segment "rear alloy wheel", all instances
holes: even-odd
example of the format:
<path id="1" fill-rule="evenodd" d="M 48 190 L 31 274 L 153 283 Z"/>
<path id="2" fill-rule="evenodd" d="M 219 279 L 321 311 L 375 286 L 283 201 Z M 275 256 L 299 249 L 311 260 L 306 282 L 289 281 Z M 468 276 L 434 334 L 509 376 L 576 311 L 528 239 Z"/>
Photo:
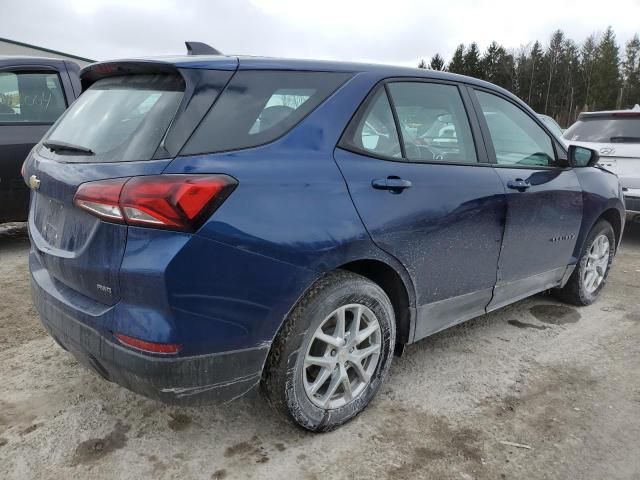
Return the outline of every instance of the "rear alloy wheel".
<path id="1" fill-rule="evenodd" d="M 300 427 L 316 432 L 329 431 L 350 420 L 365 408 L 385 379 L 391 363 L 395 341 L 395 319 L 392 305 L 386 294 L 378 285 L 359 275 L 344 271 L 336 271 L 325 276 L 313 285 L 289 315 L 275 340 L 266 363 L 262 383 L 262 388 L 269 402 L 278 410 Z"/>
<path id="2" fill-rule="evenodd" d="M 349 304 L 333 311 L 316 330 L 309 344 L 304 361 L 304 385 L 306 394 L 311 402 L 320 408 L 331 409 L 339 408 L 358 398 L 368 384 L 376 368 L 380 354 L 382 337 L 378 320 L 370 309 L 360 304 Z"/>
<path id="3" fill-rule="evenodd" d="M 615 237 L 612 226 L 606 221 L 600 220 L 592 229 L 586 239 L 582 254 L 568 282 L 563 288 L 556 290 L 556 294 L 562 300 L 577 305 L 589 305 L 596 300 L 605 284 L 615 252 Z"/>

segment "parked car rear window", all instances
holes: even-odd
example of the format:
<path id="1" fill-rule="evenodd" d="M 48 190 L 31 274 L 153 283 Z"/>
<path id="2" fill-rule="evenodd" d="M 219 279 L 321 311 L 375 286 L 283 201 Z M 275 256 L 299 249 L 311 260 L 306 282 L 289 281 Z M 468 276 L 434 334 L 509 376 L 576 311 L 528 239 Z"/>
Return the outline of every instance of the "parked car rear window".
<path id="1" fill-rule="evenodd" d="M 571 141 L 593 142 L 604 143 L 640 143 L 640 115 L 637 116 L 599 117 L 590 118 L 584 117 L 580 119 L 565 132 L 564 138 Z"/>
<path id="2" fill-rule="evenodd" d="M 323 72 L 258 71 L 239 71 L 235 75 L 182 151 L 182 155 L 219 152 L 247 148 L 268 143 L 278 138 L 290 130 L 349 78 L 351 74 Z"/>
<path id="3" fill-rule="evenodd" d="M 181 101 L 184 90 L 184 81 L 179 75 L 163 74 L 152 74 L 109 77 L 96 82 L 76 100 L 51 131 L 42 143 L 63 143 L 91 150 L 94 155 L 86 155 L 60 152 L 66 162 L 89 162 L 93 163 L 147 160 L 152 158 L 171 122 Z"/>
<path id="4" fill-rule="evenodd" d="M 51 72 L 0 72 L 0 124 L 15 123 L 39 123 L 50 124 L 54 123 L 66 108 L 64 93 L 57 73 Z"/>

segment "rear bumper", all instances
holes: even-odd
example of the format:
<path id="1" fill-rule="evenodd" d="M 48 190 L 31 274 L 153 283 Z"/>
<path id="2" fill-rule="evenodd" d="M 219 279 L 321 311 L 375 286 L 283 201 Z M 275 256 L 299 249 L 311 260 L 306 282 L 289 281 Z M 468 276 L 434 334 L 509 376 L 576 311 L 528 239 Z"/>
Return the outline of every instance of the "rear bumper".
<path id="1" fill-rule="evenodd" d="M 38 275 L 32 272 L 32 290 L 34 302 L 45 328 L 60 345 L 74 355 L 78 361 L 103 377 L 141 395 L 167 403 L 182 405 L 218 404 L 241 397 L 255 388 L 259 383 L 264 362 L 268 353 L 268 346 L 204 355 L 171 358 L 143 354 L 115 343 L 105 334 L 81 320 L 82 312 L 75 315 L 72 306 L 64 302 L 55 291 L 50 294 L 38 281 Z"/>
<path id="2" fill-rule="evenodd" d="M 627 194 L 627 192 L 624 193 L 624 202 L 628 217 L 629 216 L 635 217 L 636 215 L 640 214 L 640 189 L 635 189 L 632 195 Z"/>

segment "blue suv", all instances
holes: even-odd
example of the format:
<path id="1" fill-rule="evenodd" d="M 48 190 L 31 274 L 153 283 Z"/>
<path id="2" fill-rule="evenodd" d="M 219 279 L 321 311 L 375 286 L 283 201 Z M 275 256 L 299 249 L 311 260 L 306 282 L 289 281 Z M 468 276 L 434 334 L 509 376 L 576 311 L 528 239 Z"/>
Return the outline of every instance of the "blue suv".
<path id="1" fill-rule="evenodd" d="M 272 405 L 301 427 L 313 431 L 330 431 L 365 409 L 387 375 L 394 352 L 433 333 L 550 288 L 564 300 L 580 305 L 591 304 L 602 290 L 623 229 L 624 208 L 617 177 L 596 166 L 597 153 L 582 147 L 564 148 L 532 110 L 508 92 L 483 81 L 442 72 L 372 65 L 211 55 L 101 62 L 81 70 L 83 93 L 33 149 L 24 166 L 23 177 L 32 190 L 29 223 L 32 248 L 29 257 L 34 302 L 48 332 L 65 349 L 104 378 L 148 397 L 179 405 L 231 401 L 259 387 Z"/>

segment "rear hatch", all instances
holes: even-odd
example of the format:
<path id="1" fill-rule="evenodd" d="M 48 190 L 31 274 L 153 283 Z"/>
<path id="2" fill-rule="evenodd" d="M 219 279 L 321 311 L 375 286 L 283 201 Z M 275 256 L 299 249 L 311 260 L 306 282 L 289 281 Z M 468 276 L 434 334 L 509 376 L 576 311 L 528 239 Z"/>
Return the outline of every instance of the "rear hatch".
<path id="1" fill-rule="evenodd" d="M 54 280 L 92 299 L 107 305 L 114 305 L 120 298 L 118 273 L 126 247 L 127 226 L 102 220 L 74 205 L 74 197 L 83 183 L 119 178 L 160 174 L 175 156 L 229 79 L 237 65 L 237 60 L 222 57 L 219 70 L 180 69 L 168 63 L 156 62 L 117 62 L 92 65 L 82 72 L 84 92 L 33 150 L 25 164 L 24 178 L 32 189 L 29 228 L 35 255 Z"/>
<path id="2" fill-rule="evenodd" d="M 564 135 L 565 139 L 568 143 L 583 146 L 594 149 L 599 152 L 600 159 L 599 164 L 619 177 L 621 186 L 627 190 L 633 190 L 640 189 L 640 111 L 622 111 L 620 112 L 606 112 L 581 115 L 578 121 L 567 130 Z"/>

